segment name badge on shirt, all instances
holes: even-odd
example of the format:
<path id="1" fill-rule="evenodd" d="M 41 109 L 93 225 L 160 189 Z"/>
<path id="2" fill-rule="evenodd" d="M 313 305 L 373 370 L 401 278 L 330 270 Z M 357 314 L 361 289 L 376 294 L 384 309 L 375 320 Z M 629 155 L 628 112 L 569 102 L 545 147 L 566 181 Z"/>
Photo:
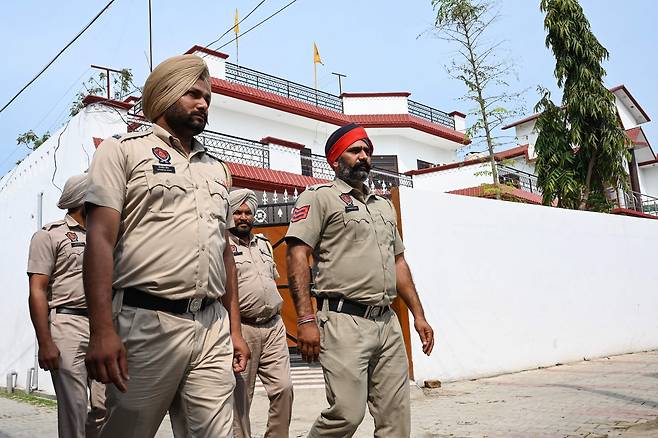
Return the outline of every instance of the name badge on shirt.
<path id="1" fill-rule="evenodd" d="M 156 173 L 175 173 L 175 167 L 171 166 L 159 165 L 153 165 L 153 172 Z"/>
<path id="2" fill-rule="evenodd" d="M 355 205 L 347 205 L 345 208 L 345 212 L 359 211 L 359 207 Z"/>
<path id="3" fill-rule="evenodd" d="M 71 245 L 73 247 L 85 247 L 85 242 L 72 242 Z"/>

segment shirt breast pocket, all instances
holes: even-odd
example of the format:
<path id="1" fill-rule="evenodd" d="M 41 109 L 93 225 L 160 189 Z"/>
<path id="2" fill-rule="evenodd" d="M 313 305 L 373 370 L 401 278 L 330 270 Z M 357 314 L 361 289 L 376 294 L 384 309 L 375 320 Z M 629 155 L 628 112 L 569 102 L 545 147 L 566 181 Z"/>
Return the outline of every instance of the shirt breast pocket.
<path id="1" fill-rule="evenodd" d="M 380 213 L 378 218 L 378 222 L 381 221 L 378 225 L 378 234 L 381 234 L 383 244 L 393 246 L 395 241 L 396 235 L 396 231 L 395 218 L 389 217 L 384 213 Z"/>
<path id="2" fill-rule="evenodd" d="M 343 221 L 347 237 L 355 242 L 360 242 L 368 240 L 371 235 L 371 220 L 368 215 L 359 211 L 355 211 L 351 212 L 347 212 L 343 213 Z"/>
<path id="3" fill-rule="evenodd" d="M 76 246 L 74 246 L 70 243 L 66 244 L 63 249 L 64 255 L 66 258 L 66 265 L 70 270 L 74 272 L 81 271 L 83 268 L 83 257 L 85 248 L 84 243 L 80 242 L 81 243 L 75 242 L 79 244 Z"/>
<path id="4" fill-rule="evenodd" d="M 158 213 L 172 215 L 180 201 L 185 195 L 187 190 L 187 183 L 184 177 L 178 175 L 166 174 L 151 174 L 146 172 L 146 180 L 149 192 L 150 205 L 149 210 L 154 213 Z"/>
<path id="5" fill-rule="evenodd" d="M 219 181 L 211 179 L 207 181 L 208 188 L 211 200 L 210 210 L 209 213 L 211 217 L 225 223 L 227 219 L 229 194 L 227 188 Z"/>

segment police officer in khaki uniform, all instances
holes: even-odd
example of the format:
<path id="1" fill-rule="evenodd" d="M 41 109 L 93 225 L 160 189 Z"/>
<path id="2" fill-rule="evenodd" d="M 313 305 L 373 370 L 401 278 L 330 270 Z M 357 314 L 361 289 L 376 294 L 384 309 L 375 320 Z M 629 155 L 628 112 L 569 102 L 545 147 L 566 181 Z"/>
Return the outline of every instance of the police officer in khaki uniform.
<path id="1" fill-rule="evenodd" d="M 249 353 L 241 334 L 235 266 L 232 253 L 226 243 L 227 231 L 233 224 L 228 202 L 230 174 L 222 162 L 212 157 L 194 137 L 205 129 L 211 94 L 210 81 L 206 63 L 194 54 L 169 58 L 155 68 L 145 83 L 142 99 L 144 115 L 154 123 L 152 130 L 107 139 L 98 147 L 89 171 L 89 185 L 86 199 L 88 211 L 88 241 L 85 256 L 84 279 L 90 317 L 91 335 L 86 362 L 90 375 L 108 385 L 107 420 L 101 432 L 103 438 L 147 438 L 155 435 L 166 412 L 170 413 L 174 437 L 228 437 L 232 434 L 234 373 L 244 370 Z"/>
<path id="2" fill-rule="evenodd" d="M 230 230 L 231 234 L 229 242 L 235 261 L 238 274 L 238 284 L 242 332 L 251 352 L 251 356 L 246 370 L 236 376 L 234 423 L 234 438 L 251 438 L 249 414 L 257 374 L 262 382 L 270 401 L 267 429 L 264 436 L 268 438 L 288 437 L 293 399 L 293 390 L 290 372 L 290 362 L 285 327 L 279 313 L 282 303 L 275 281 L 279 276 L 274 262 L 272 246 L 265 236 L 252 234 L 254 218 L 257 206 L 256 196 L 250 189 L 239 189 L 230 193 L 230 204 L 235 227 Z"/>
<path id="3" fill-rule="evenodd" d="M 86 238 L 84 198 L 87 182 L 87 175 L 77 175 L 67 179 L 58 203 L 59 208 L 69 210 L 64 219 L 46 225 L 32 236 L 27 269 L 30 290 L 29 307 L 39 346 L 39 361 L 40 367 L 51 372 L 58 403 L 58 432 L 60 438 L 75 438 L 96 437 L 105 416 L 105 389 L 103 385 L 88 378 L 84 362 L 89 340 L 89 325 L 82 281 L 82 261 Z M 88 399 L 91 407 L 88 412 Z"/>
<path id="4" fill-rule="evenodd" d="M 330 136 L 325 149 L 328 161 L 336 173 L 335 182 L 310 187 L 298 198 L 286 238 L 288 245 L 289 284 L 298 315 L 298 339 L 302 357 L 310 361 L 319 359 L 323 368 L 329 407 L 322 412 L 309 433 L 310 437 L 351 437 L 364 418 L 366 401 L 375 422 L 375 437 L 410 437 L 410 408 L 407 358 L 401 330 L 397 317 L 389 305 L 398 294 L 412 312 L 425 354 L 429 355 L 433 347 L 433 332 L 426 320 L 404 256 L 404 247 L 396 227 L 396 213 L 390 201 L 370 192 L 365 182 L 370 170 L 373 146 L 364 129 L 354 123 L 340 128 Z M 317 320 L 313 315 L 310 297 L 308 259 L 312 254 L 317 272 L 314 279 L 318 305 Z"/>

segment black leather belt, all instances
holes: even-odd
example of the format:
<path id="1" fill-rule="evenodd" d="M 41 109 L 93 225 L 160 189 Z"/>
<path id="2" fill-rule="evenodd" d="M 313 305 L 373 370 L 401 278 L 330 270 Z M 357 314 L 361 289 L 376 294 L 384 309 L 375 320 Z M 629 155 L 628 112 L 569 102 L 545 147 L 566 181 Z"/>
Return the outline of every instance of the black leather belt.
<path id="1" fill-rule="evenodd" d="M 88 312 L 86 308 L 82 308 L 60 307 L 56 307 L 55 310 L 57 314 L 64 314 L 81 316 L 88 317 Z"/>
<path id="2" fill-rule="evenodd" d="M 266 324 L 273 320 L 275 317 L 279 315 L 277 312 L 276 314 L 269 318 L 270 319 L 263 320 L 259 320 L 256 318 L 241 317 L 241 323 L 257 326 Z"/>
<path id="3" fill-rule="evenodd" d="M 328 302 L 328 309 L 335 312 L 348 314 L 370 319 L 376 318 L 385 314 L 390 310 L 390 306 L 372 306 L 363 304 L 343 298 L 335 298 L 317 297 L 318 310 L 324 309 L 323 303 L 326 299 Z"/>
<path id="4" fill-rule="evenodd" d="M 175 300 L 170 300 L 153 295 L 134 288 L 126 288 L 123 294 L 123 304 L 130 306 L 151 310 L 161 311 L 176 314 L 195 313 L 204 309 L 215 302 L 215 299 L 205 298 L 195 298 Z"/>

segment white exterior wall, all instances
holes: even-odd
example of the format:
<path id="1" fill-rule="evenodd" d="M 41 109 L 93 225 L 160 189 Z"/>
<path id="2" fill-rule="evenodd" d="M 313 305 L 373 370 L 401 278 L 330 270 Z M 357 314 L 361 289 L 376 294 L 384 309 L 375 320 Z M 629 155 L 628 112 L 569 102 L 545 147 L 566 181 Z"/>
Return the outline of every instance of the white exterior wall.
<path id="1" fill-rule="evenodd" d="M 658 296 L 655 289 L 658 279 L 653 252 L 658 242 L 658 224 L 651 220 L 444 194 L 400 188 L 403 235 L 406 247 L 405 256 L 410 265 L 428 319 L 436 334 L 437 342 L 430 358 L 422 354 L 420 342 L 412 330 L 412 348 L 415 376 L 418 381 L 429 379 L 449 381 L 487 376 L 603 356 L 658 348 Z M 428 229 L 428 218 L 435 218 Z"/>
<path id="2" fill-rule="evenodd" d="M 529 150 L 529 156 L 534 159 L 534 147 L 537 141 L 538 133 L 535 129 L 536 119 L 528 122 L 518 125 L 515 128 L 516 136 L 518 145 L 523 145 L 527 144 L 530 145 Z"/>
<path id="3" fill-rule="evenodd" d="M 24 159 L 22 163 L 0 180 L 0 239 L 2 243 L 0 300 L 3 304 L 0 308 L 0 359 L 0 376 L 2 380 L 10 370 L 18 371 L 18 386 L 24 387 L 27 375 L 26 370 L 34 365 L 34 333 L 30 320 L 28 306 L 28 281 L 26 272 L 29 244 L 32 234 L 37 230 L 37 194 L 43 191 L 43 224 L 63 218 L 66 212 L 55 207 L 61 193 L 57 186 L 61 188 L 68 177 L 85 172 L 95 151 L 92 137 L 105 138 L 117 133 L 125 133 L 126 127 L 115 111 L 94 105 L 83 110 L 69 122 L 68 126 L 54 133 L 50 139 Z M 39 370 L 39 389 L 54 393 L 49 373 Z M 57 140 L 61 133 L 60 144 L 57 149 Z M 55 157 L 57 166 L 55 173 Z"/>
<path id="4" fill-rule="evenodd" d="M 634 117 L 629 110 L 615 94 L 615 103 L 624 129 L 627 130 L 634 127 L 638 125 L 638 124 Z"/>
<path id="5" fill-rule="evenodd" d="M 352 115 L 377 114 L 404 114 L 408 113 L 408 101 L 406 96 L 379 96 L 357 97 L 342 96 L 343 106 L 343 110 L 345 114 Z"/>
<path id="6" fill-rule="evenodd" d="M 491 174 L 491 168 L 489 163 L 484 163 L 417 175 L 413 175 L 413 187 L 422 190 L 429 190 L 443 193 L 454 190 L 475 187 L 485 184 L 491 184 L 493 181 Z"/>
<path id="7" fill-rule="evenodd" d="M 301 174 L 301 164 L 300 151 L 292 148 L 274 144 L 270 144 L 269 149 L 270 168 L 273 170 L 285 171 L 298 174 Z"/>
<path id="8" fill-rule="evenodd" d="M 644 166 L 639 167 L 639 172 L 638 172 L 640 183 L 640 189 L 641 193 L 658 198 L 658 163 L 655 164 Z"/>

